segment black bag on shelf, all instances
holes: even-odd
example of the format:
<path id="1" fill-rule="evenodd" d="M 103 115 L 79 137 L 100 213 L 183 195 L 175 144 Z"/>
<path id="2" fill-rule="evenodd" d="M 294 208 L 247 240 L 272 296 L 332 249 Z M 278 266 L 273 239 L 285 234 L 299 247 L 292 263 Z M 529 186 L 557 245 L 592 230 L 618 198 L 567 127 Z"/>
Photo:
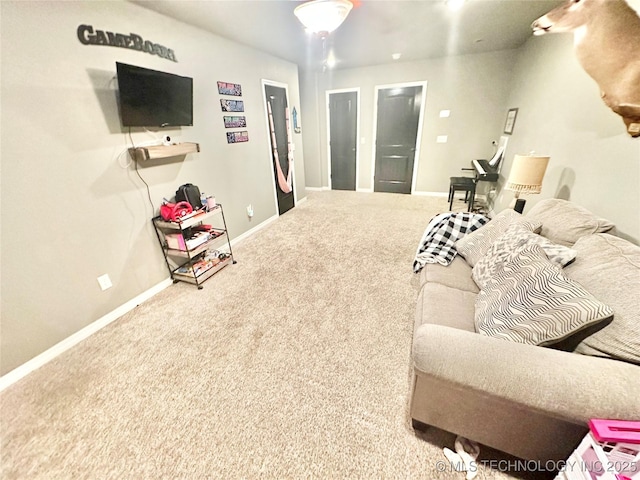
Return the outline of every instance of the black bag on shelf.
<path id="1" fill-rule="evenodd" d="M 198 209 L 202 207 L 201 196 L 199 188 L 193 184 L 187 183 L 188 184 L 181 185 L 176 192 L 175 197 L 176 203 L 183 201 L 190 203 L 194 210 Z"/>

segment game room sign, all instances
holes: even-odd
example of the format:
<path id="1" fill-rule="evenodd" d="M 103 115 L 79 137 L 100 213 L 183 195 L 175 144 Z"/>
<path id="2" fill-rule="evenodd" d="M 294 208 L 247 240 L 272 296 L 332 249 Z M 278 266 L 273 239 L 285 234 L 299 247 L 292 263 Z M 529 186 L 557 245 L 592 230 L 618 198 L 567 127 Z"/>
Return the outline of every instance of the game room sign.
<path id="1" fill-rule="evenodd" d="M 126 48 L 141 51 L 161 57 L 172 61 L 177 62 L 174 51 L 163 46 L 144 39 L 138 35 L 133 33 L 127 35 L 94 29 L 92 25 L 78 25 L 77 31 L 77 35 L 80 42 L 85 45 L 100 45 Z"/>

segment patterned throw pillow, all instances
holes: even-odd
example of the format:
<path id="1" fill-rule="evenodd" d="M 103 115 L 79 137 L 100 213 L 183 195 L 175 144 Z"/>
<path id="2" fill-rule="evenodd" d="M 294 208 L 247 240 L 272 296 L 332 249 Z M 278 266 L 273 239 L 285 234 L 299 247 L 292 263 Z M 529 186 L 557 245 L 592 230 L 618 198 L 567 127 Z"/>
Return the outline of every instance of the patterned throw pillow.
<path id="1" fill-rule="evenodd" d="M 565 276 L 560 268 L 549 261 L 541 247 L 537 245 L 531 245 L 522 250 L 517 258 L 505 265 L 502 273 L 498 274 L 485 290 L 481 290 L 476 301 L 475 321 L 476 329 L 480 334 L 510 340 L 516 342 L 542 346 L 551 345 L 600 322 L 604 322 L 612 317 L 613 310 L 593 297 L 581 285 Z"/>
<path id="2" fill-rule="evenodd" d="M 492 278 L 503 270 L 504 265 L 517 257 L 522 249 L 533 244 L 540 245 L 551 262 L 563 267 L 571 262 L 576 258 L 577 252 L 567 247 L 555 244 L 543 237 L 530 231 L 527 227 L 517 223 L 508 226 L 505 230 L 504 234 L 495 241 L 484 256 L 474 265 L 471 276 L 480 289 L 484 289 Z"/>
<path id="3" fill-rule="evenodd" d="M 528 220 L 520 214 L 510 209 L 505 209 L 496 215 L 492 220 L 482 227 L 472 232 L 467 234 L 455 243 L 455 247 L 457 251 L 466 261 L 472 268 L 484 256 L 496 239 L 503 235 L 506 228 L 513 223 L 519 223 L 531 231 L 536 232 L 541 228 L 541 224 L 537 222 Z"/>

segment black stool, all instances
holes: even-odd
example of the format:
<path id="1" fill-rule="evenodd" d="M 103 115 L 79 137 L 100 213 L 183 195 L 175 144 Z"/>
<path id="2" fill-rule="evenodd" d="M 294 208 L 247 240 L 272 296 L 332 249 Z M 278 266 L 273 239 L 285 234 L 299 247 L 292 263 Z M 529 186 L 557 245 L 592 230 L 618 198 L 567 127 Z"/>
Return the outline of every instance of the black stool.
<path id="1" fill-rule="evenodd" d="M 467 177 L 450 177 L 450 186 L 448 199 L 450 203 L 450 210 L 451 212 L 455 191 L 465 191 L 465 202 L 468 201 L 468 211 L 471 212 L 472 210 L 475 196 L 476 184 L 475 178 Z"/>

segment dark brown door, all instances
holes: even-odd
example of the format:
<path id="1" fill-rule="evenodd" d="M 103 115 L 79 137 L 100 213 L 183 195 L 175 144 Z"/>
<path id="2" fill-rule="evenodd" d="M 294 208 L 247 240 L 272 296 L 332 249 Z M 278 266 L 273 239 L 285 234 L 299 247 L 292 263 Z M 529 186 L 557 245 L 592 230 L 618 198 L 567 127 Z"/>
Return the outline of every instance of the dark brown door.
<path id="1" fill-rule="evenodd" d="M 357 118 L 357 92 L 330 93 L 329 98 L 330 124 L 330 147 L 331 169 L 331 188 L 337 190 L 356 190 L 356 152 Z"/>
<path id="2" fill-rule="evenodd" d="M 413 174 L 422 91 L 422 86 L 380 89 L 378 95 L 375 173 L 374 178 L 374 191 L 410 194 Z"/>
<path id="3" fill-rule="evenodd" d="M 271 104 L 278 156 L 278 161 L 286 179 L 289 172 L 286 115 L 285 110 L 287 106 L 286 90 L 284 88 L 271 85 L 265 85 L 265 94 L 267 102 Z M 285 193 L 278 184 L 278 176 L 272 147 L 272 166 L 274 170 L 275 185 L 279 214 L 281 215 L 294 207 L 294 196 L 293 179 L 291 192 Z"/>

